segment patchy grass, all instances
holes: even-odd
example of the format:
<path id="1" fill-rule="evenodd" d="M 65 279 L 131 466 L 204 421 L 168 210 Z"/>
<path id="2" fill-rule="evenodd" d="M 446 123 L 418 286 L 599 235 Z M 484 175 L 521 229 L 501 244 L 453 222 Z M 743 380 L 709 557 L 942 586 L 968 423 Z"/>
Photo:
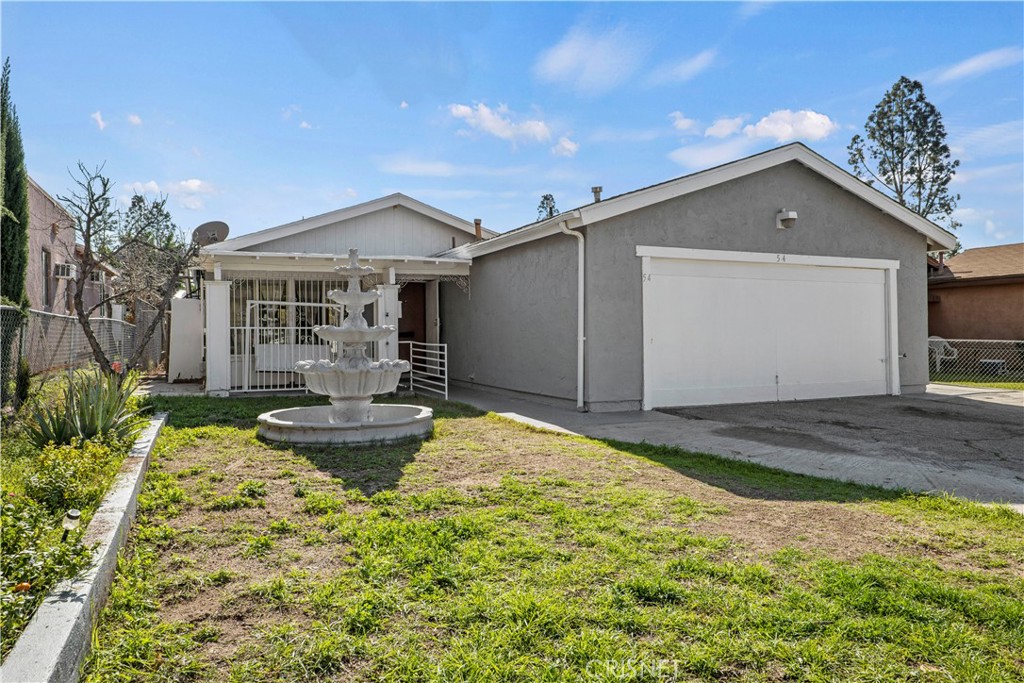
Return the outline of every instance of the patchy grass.
<path id="1" fill-rule="evenodd" d="M 161 436 L 141 501 L 142 513 L 102 617 L 86 681 L 261 681 L 898 680 L 1022 680 L 1024 638 L 1024 518 L 1004 509 L 832 482 L 664 447 L 589 440 L 538 431 L 455 404 L 434 403 L 437 419 L 433 439 L 367 447 L 282 447 L 255 438 L 254 416 L 262 411 L 302 399 L 153 399 L 158 409 L 171 409 L 171 425 Z M 210 502 L 227 497 L 259 501 L 263 506 L 213 507 Z"/>

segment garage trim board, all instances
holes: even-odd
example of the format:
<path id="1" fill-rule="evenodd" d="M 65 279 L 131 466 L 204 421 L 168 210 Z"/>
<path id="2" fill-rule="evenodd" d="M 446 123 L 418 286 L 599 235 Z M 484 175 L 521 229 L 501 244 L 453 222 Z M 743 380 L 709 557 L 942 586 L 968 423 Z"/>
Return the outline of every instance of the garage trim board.
<path id="1" fill-rule="evenodd" d="M 752 402 L 900 393 L 896 288 L 897 260 L 708 250 L 639 245 L 635 254 L 641 258 L 643 305 L 643 408 Z"/>

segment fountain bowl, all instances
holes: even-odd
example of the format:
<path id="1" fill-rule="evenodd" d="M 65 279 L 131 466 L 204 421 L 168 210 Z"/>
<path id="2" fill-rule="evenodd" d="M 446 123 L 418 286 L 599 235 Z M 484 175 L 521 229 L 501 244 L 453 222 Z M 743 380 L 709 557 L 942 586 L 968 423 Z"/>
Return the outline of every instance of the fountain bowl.
<path id="1" fill-rule="evenodd" d="M 331 406 L 301 407 L 277 410 L 261 414 L 258 418 L 258 435 L 272 441 L 295 444 L 354 444 L 393 441 L 413 437 L 428 437 L 433 431 L 433 410 L 424 406 L 394 404 L 370 405 L 370 421 L 359 423 L 330 423 Z"/>

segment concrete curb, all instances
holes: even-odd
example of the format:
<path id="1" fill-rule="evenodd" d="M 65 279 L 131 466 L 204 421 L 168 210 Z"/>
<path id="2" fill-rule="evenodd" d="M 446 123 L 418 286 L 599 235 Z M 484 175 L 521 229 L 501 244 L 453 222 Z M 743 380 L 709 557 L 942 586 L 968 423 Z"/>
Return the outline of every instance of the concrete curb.
<path id="1" fill-rule="evenodd" d="M 91 567 L 75 581 L 64 581 L 52 590 L 38 609 L 0 669 L 0 680 L 4 683 L 73 683 L 78 681 L 81 668 L 92 644 L 92 631 L 99 613 L 107 599 L 116 568 L 117 556 L 126 539 L 137 509 L 137 500 L 155 441 L 167 418 L 166 412 L 155 415 L 136 441 L 114 483 L 88 525 L 82 540 L 85 545 L 98 544 Z"/>

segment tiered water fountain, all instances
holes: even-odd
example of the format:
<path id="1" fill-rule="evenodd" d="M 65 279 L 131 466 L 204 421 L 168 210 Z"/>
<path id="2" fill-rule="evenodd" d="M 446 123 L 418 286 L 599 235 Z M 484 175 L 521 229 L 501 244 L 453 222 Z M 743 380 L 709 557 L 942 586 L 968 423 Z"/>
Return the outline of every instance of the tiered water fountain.
<path id="1" fill-rule="evenodd" d="M 347 278 L 347 289 L 328 291 L 328 298 L 341 306 L 344 319 L 340 326 L 316 326 L 313 331 L 320 338 L 341 349 L 336 360 L 303 360 L 296 363 L 295 370 L 303 376 L 309 390 L 330 397 L 330 406 L 290 408 L 268 412 L 259 416 L 259 434 L 269 440 L 296 443 L 355 443 L 392 440 L 429 434 L 433 428 L 431 408 L 412 405 L 372 405 L 373 395 L 394 392 L 402 373 L 410 370 L 409 362 L 402 360 L 371 361 L 366 355 L 366 345 L 386 338 L 395 332 L 395 326 L 369 326 L 363 315 L 363 309 L 382 295 L 376 291 L 362 291 L 361 278 L 374 272 L 371 266 L 358 266 L 358 250 L 350 249 L 348 266 L 335 267 L 335 271 Z"/>

